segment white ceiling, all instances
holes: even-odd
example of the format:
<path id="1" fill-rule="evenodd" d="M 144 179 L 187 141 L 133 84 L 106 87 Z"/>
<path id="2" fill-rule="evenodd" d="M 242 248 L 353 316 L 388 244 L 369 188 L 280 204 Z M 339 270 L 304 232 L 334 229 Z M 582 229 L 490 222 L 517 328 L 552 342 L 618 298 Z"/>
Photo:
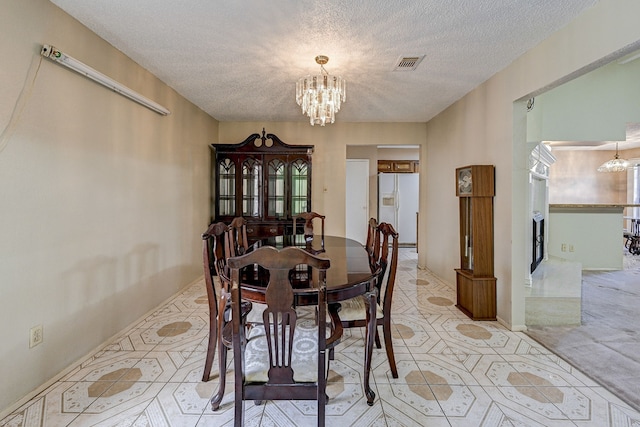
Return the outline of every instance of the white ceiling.
<path id="1" fill-rule="evenodd" d="M 528 50 L 568 23 L 598 0 L 314 0 L 50 0 L 216 119 L 223 121 L 306 121 L 295 101 L 295 81 L 303 76 L 320 72 L 314 58 L 321 53 L 330 57 L 325 67 L 330 74 L 340 75 L 347 80 L 347 98 L 336 118 L 336 122 L 426 122 Z M 392 71 L 402 56 L 426 55 L 415 71 Z M 69 55 L 75 55 L 64 46 L 55 46 Z"/>

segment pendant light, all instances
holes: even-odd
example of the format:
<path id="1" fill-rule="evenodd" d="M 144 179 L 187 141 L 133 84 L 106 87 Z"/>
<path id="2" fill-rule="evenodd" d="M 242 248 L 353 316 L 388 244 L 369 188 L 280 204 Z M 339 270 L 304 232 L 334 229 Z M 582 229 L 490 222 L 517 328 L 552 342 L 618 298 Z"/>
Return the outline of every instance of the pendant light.
<path id="1" fill-rule="evenodd" d="M 625 171 L 628 167 L 629 163 L 626 159 L 619 158 L 618 147 L 618 143 L 616 143 L 616 153 L 614 158 L 602 164 L 597 170 L 599 172 L 621 172 Z"/>

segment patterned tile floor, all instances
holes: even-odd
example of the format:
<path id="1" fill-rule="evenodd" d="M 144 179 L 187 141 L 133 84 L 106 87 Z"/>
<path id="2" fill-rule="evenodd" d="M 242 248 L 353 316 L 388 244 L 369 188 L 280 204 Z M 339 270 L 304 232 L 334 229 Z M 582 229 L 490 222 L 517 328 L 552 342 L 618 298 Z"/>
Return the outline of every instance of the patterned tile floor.
<path id="1" fill-rule="evenodd" d="M 363 356 L 362 331 L 358 329 L 347 331 L 332 363 L 326 423 L 331 426 L 640 426 L 640 414 L 593 381 L 524 334 L 509 331 L 496 322 L 472 322 L 454 307 L 455 289 L 428 272 L 416 268 L 417 257 L 414 249 L 402 249 L 398 272 L 398 282 L 394 299 L 394 345 L 399 373 L 399 379 L 391 378 L 384 350 L 374 350 L 372 387 L 376 393 L 375 405 L 369 407 L 363 394 L 361 378 Z M 203 282 L 198 280 L 142 322 L 133 326 L 47 389 L 0 422 L 0 426 L 225 426 L 233 424 L 233 383 L 227 383 L 227 392 L 219 411 L 212 412 L 208 401 L 219 385 L 216 372 L 208 383 L 201 382 L 208 330 L 208 312 Z M 310 426 L 316 423 L 314 402 L 286 401 L 255 406 L 249 402 L 245 405 L 246 426 Z"/>

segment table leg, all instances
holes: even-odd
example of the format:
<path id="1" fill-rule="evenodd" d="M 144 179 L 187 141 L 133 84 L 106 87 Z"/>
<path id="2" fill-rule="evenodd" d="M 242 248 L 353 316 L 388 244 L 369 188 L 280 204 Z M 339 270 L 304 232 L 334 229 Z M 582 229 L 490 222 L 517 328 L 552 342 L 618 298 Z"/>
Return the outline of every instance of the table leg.
<path id="1" fill-rule="evenodd" d="M 365 364 L 364 369 L 364 388 L 367 399 L 367 403 L 369 406 L 373 406 L 375 395 L 374 391 L 370 388 L 370 378 L 371 362 L 376 330 L 376 293 L 372 291 L 365 294 L 364 296 L 366 300 L 368 309 L 366 318 L 367 322 L 366 335 Z"/>

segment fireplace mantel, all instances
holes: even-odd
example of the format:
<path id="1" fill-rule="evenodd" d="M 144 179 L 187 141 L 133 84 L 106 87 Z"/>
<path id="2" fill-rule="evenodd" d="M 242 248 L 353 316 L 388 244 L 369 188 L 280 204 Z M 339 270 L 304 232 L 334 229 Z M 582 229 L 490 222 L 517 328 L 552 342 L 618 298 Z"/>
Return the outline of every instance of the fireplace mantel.
<path id="1" fill-rule="evenodd" d="M 613 204 L 549 204 L 549 213 L 623 213 L 624 208 L 629 205 Z"/>

